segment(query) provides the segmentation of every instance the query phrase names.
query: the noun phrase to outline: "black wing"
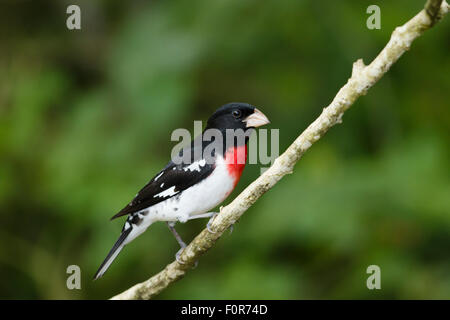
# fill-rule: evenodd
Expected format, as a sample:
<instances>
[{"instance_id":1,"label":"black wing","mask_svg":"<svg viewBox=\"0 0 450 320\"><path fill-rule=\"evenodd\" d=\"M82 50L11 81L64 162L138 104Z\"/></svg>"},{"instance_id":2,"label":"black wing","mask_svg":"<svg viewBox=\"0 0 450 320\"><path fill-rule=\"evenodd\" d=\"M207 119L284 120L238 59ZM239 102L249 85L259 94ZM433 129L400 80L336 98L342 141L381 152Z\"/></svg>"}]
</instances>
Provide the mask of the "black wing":
<instances>
[{"instance_id":1,"label":"black wing","mask_svg":"<svg viewBox=\"0 0 450 320\"><path fill-rule=\"evenodd\" d=\"M142 188L132 201L119 212L111 218L111 220L121 216L140 211L170 198L173 197L209 176L215 168L214 164L210 164L201 159L195 160L193 158L191 162L193 164L174 164L171 160L165 168L161 171ZM191 154L194 155L192 147Z\"/></svg>"}]
</instances>

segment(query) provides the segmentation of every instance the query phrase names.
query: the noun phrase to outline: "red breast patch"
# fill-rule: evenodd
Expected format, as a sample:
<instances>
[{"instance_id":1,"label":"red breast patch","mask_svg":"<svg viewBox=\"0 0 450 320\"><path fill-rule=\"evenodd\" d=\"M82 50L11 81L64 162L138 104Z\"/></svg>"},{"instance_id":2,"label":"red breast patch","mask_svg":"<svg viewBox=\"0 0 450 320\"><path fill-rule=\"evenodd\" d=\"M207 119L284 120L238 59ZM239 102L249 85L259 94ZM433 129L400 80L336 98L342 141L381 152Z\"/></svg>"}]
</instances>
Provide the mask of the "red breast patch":
<instances>
[{"instance_id":1,"label":"red breast patch","mask_svg":"<svg viewBox=\"0 0 450 320\"><path fill-rule=\"evenodd\" d=\"M245 166L247 158L247 145L242 145L244 146L232 147L227 150L225 154L225 160L229 174L234 177L234 187L239 181Z\"/></svg>"}]
</instances>

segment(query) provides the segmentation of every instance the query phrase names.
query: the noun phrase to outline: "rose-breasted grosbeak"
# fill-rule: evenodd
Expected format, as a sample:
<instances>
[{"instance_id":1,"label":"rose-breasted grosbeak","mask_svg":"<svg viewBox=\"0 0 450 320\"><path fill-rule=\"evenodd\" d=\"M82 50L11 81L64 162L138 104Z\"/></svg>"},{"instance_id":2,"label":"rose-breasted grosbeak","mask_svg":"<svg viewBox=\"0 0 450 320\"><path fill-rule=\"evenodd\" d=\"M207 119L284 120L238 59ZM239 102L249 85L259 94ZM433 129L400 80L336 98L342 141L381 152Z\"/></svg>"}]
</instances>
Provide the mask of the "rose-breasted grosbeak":
<instances>
[{"instance_id":1,"label":"rose-breasted grosbeak","mask_svg":"<svg viewBox=\"0 0 450 320\"><path fill-rule=\"evenodd\" d=\"M174 225L177 221L184 222L192 219L213 217L215 213L208 211L214 208L224 201L233 190L240 178L246 162L248 137L251 129L267 124L269 121L265 115L253 106L245 103L229 103L218 109L208 120L206 128L202 135L193 140L189 146L179 152L181 157L187 153L188 160L177 164L173 160L141 189L134 199L111 219L126 215L128 216L120 236L101 265L93 279L98 279L103 275L124 246L141 234L153 223L157 221L166 221L181 247L176 256L177 258L186 245L175 230ZM210 128L217 133L207 141L203 138ZM240 138L236 132L244 133L244 139ZM230 130L234 135L230 143ZM215 143L215 148L211 148L213 143Z\"/></svg>"}]
</instances>

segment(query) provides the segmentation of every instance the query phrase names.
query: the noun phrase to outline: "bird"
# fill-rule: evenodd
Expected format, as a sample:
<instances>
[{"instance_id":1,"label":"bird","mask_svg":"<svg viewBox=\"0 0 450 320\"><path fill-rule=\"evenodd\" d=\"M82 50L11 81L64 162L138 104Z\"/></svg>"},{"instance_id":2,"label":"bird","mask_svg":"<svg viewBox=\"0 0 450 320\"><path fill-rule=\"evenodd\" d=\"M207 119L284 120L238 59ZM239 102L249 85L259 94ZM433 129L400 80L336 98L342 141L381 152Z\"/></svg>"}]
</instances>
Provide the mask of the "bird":
<instances>
[{"instance_id":1,"label":"bird","mask_svg":"<svg viewBox=\"0 0 450 320\"><path fill-rule=\"evenodd\" d=\"M119 237L100 266L94 276L94 280L101 278L123 248L146 230L149 226L158 221L165 221L181 248L176 255L176 259L180 264L179 256L186 245L177 232L174 227L177 222L183 223L193 219L204 218L210 218L207 227L210 232L210 224L217 214L209 211L224 201L231 193L239 181L246 163L249 136L256 128L270 123L267 117L257 108L247 103L233 102L224 105L217 109L207 121L206 126L202 134L194 138L189 145L181 149L178 155L177 162L172 158L165 167L152 178L123 209L113 216L111 220L128 215ZM206 139L207 134L212 137Z\"/></svg>"}]
</instances>

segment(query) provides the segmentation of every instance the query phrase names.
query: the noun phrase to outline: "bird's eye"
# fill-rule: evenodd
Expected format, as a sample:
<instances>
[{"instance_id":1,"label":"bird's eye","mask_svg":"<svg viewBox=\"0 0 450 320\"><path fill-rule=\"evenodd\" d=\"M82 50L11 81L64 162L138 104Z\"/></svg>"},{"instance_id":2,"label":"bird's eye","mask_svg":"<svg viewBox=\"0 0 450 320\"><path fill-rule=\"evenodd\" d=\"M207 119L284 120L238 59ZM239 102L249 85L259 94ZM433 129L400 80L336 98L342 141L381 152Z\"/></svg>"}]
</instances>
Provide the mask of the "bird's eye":
<instances>
[{"instance_id":1,"label":"bird's eye","mask_svg":"<svg viewBox=\"0 0 450 320\"><path fill-rule=\"evenodd\" d=\"M232 114L234 118L240 118L242 114L240 110L233 110Z\"/></svg>"}]
</instances>

